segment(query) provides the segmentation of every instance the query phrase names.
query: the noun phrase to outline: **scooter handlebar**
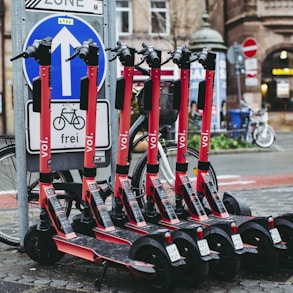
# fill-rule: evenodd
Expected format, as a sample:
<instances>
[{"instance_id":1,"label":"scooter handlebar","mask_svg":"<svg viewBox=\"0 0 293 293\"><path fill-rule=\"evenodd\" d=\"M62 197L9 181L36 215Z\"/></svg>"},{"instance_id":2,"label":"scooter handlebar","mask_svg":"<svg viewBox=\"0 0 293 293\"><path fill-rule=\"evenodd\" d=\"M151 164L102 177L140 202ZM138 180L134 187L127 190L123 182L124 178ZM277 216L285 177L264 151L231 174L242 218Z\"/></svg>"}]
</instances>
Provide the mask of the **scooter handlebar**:
<instances>
[{"instance_id":1,"label":"scooter handlebar","mask_svg":"<svg viewBox=\"0 0 293 293\"><path fill-rule=\"evenodd\" d=\"M97 57L99 49L96 43L91 39L90 39L86 41L85 41L82 46L74 48L74 50L75 52L68 58L64 61L69 61L73 59L77 56L78 56L83 60L84 60L86 64L91 65L97 65L97 61L98 59Z\"/></svg>"},{"instance_id":2,"label":"scooter handlebar","mask_svg":"<svg viewBox=\"0 0 293 293\"><path fill-rule=\"evenodd\" d=\"M198 54L198 60L200 64L205 65L207 58L208 54L208 50L209 49L205 48L199 53Z\"/></svg>"},{"instance_id":3,"label":"scooter handlebar","mask_svg":"<svg viewBox=\"0 0 293 293\"><path fill-rule=\"evenodd\" d=\"M38 50L40 46L40 44L42 44L46 45L51 43L52 42L52 38L50 37L46 37L46 38L39 40L35 40L32 45L28 46L25 51L16 56L11 58L10 61L13 61L20 58L25 58L25 59L30 57L34 57L36 60L38 57Z\"/></svg>"},{"instance_id":4,"label":"scooter handlebar","mask_svg":"<svg viewBox=\"0 0 293 293\"><path fill-rule=\"evenodd\" d=\"M144 41L142 44L143 49L137 52L139 54L143 55L142 58L142 60L138 65L142 64L145 61L145 59L149 66L154 68L156 67L160 67L161 65L161 53L160 51L155 49L151 46L147 45Z\"/></svg>"},{"instance_id":5,"label":"scooter handlebar","mask_svg":"<svg viewBox=\"0 0 293 293\"><path fill-rule=\"evenodd\" d=\"M116 44L117 44L115 48L108 48L105 50L111 50L109 51L117 53L116 54L112 59L111 57L110 61L114 61L118 56L122 64L128 66L133 66L134 64L134 54L136 51L135 49L131 48L124 43L122 43L119 39Z\"/></svg>"}]
</instances>

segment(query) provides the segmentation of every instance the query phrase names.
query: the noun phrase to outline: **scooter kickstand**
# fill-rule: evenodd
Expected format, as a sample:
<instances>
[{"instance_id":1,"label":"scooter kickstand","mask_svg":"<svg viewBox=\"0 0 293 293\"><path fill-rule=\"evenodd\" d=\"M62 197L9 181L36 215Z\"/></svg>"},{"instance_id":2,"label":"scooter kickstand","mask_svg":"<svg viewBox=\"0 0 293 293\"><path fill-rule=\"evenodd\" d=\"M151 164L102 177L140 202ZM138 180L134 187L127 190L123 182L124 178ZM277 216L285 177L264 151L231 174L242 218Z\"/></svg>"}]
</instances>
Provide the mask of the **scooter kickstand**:
<instances>
[{"instance_id":1,"label":"scooter kickstand","mask_svg":"<svg viewBox=\"0 0 293 293\"><path fill-rule=\"evenodd\" d=\"M100 290L101 292L101 286L105 276L108 268L109 266L109 262L107 261L103 261L102 266L102 270L100 274L99 279L98 277L95 281L95 286L99 292Z\"/></svg>"}]
</instances>

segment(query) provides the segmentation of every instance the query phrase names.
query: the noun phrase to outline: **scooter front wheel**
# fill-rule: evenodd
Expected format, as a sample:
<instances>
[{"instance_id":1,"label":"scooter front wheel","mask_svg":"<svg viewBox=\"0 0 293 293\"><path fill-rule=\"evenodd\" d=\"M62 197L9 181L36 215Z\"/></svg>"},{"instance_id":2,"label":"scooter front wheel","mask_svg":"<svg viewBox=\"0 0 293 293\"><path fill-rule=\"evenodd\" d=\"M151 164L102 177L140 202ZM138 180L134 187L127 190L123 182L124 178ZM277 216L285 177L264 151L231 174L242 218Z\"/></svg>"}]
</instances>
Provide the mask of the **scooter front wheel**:
<instances>
[{"instance_id":1,"label":"scooter front wheel","mask_svg":"<svg viewBox=\"0 0 293 293\"><path fill-rule=\"evenodd\" d=\"M211 233L205 236L206 240L207 239L210 249L215 251L219 253L219 260L213 260L209 263L209 267L211 274L218 278L222 280L233 280L239 275L241 263L240 256L235 253L234 248L230 242L226 238L219 234L215 233Z\"/></svg>"},{"instance_id":2,"label":"scooter front wheel","mask_svg":"<svg viewBox=\"0 0 293 293\"><path fill-rule=\"evenodd\" d=\"M153 264L156 272L155 277L147 281L148 286L152 289L152 292L168 292L172 291L173 284L172 271L170 264L165 255L158 249L154 247L150 246L143 246L137 251L135 255L135 259L138 260Z\"/></svg>"},{"instance_id":3,"label":"scooter front wheel","mask_svg":"<svg viewBox=\"0 0 293 293\"><path fill-rule=\"evenodd\" d=\"M63 252L58 251L55 243L52 237L55 233L53 227L51 227L46 231L41 231L37 229L37 225L32 225L29 229L26 234L24 240L24 247L26 252L31 259L37 262L42 265L50 265L54 264L63 258L64 254Z\"/></svg>"}]
</instances>

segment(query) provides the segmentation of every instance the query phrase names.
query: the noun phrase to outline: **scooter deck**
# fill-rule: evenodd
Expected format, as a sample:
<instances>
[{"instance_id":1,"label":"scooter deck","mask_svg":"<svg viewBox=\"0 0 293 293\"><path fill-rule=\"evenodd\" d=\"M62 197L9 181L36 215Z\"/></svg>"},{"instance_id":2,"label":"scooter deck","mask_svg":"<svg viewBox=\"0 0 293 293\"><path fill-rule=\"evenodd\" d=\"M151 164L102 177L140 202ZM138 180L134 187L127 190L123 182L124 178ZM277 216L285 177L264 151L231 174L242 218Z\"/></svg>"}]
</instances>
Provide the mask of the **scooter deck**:
<instances>
[{"instance_id":1,"label":"scooter deck","mask_svg":"<svg viewBox=\"0 0 293 293\"><path fill-rule=\"evenodd\" d=\"M93 228L93 232L94 232L97 239L109 241L113 243L118 243L123 244L130 245L141 236L141 235L133 231L129 231L116 226L115 225L114 230L110 231L109 231L95 227ZM148 233L143 233L146 234Z\"/></svg>"},{"instance_id":2,"label":"scooter deck","mask_svg":"<svg viewBox=\"0 0 293 293\"><path fill-rule=\"evenodd\" d=\"M108 261L114 264L121 265L126 267L138 273L147 274L154 274L155 272L153 265L138 261L133 260L128 258L130 246L106 242L92 237L81 234L77 234L77 236L73 238L69 239L56 235L53 238L57 246L58 250L71 255L82 258L89 261L95 262L100 264L104 261Z\"/></svg>"}]
</instances>

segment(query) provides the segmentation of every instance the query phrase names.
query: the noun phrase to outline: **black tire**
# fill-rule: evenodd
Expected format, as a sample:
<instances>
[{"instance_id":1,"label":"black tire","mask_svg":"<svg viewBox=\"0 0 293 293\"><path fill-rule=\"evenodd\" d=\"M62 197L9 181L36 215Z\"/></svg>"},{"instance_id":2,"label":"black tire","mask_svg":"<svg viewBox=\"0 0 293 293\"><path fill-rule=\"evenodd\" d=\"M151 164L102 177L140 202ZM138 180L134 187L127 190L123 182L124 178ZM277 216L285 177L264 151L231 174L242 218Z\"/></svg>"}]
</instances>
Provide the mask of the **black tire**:
<instances>
[{"instance_id":1,"label":"black tire","mask_svg":"<svg viewBox=\"0 0 293 293\"><path fill-rule=\"evenodd\" d=\"M265 127L262 125L258 125L260 126L256 127L252 134L254 142L256 143L256 145L262 148L268 148L273 144L275 139L275 135L273 129L268 125L267 125L265 130Z\"/></svg>"},{"instance_id":2,"label":"black tire","mask_svg":"<svg viewBox=\"0 0 293 293\"><path fill-rule=\"evenodd\" d=\"M207 239L210 249L218 252L220 257L218 260L214 260L210 261L209 265L209 269L212 275L219 279L224 280L234 280L239 274L241 265L241 261L240 256L235 253L233 245L223 236L219 234L215 233L211 233L205 236L206 240Z\"/></svg>"},{"instance_id":3,"label":"black tire","mask_svg":"<svg viewBox=\"0 0 293 293\"><path fill-rule=\"evenodd\" d=\"M145 203L145 178L147 162L147 152L145 152L140 158L137 162L136 166L134 168L132 179L132 185L134 189L137 199L141 207L143 207ZM193 148L187 147L186 157L188 164L188 169L187 174L192 183L196 180L194 169L198 167L199 152ZM165 153L167 154L169 165L175 177L176 158L177 150L177 145L171 145L169 146L165 146L164 149ZM216 175L214 169L210 163L209 173L215 186L218 190L218 184ZM161 169L163 164L159 164L160 167L158 175L162 182L166 182L163 174ZM164 186L168 194L168 188L173 191L174 189L172 182L170 183L167 182ZM160 162L160 155L158 159Z\"/></svg>"},{"instance_id":4,"label":"black tire","mask_svg":"<svg viewBox=\"0 0 293 293\"><path fill-rule=\"evenodd\" d=\"M283 225L281 224L277 226L278 229L281 237L284 242L286 242L287 248L286 250L280 250L279 253L279 263L280 267L287 269L293 269L293 232L291 228L286 225Z\"/></svg>"},{"instance_id":5,"label":"black tire","mask_svg":"<svg viewBox=\"0 0 293 293\"><path fill-rule=\"evenodd\" d=\"M144 246L139 249L136 253L134 258L137 260L143 261L148 263L153 264L156 272L155 277L147 281L147 285L151 288L152 292L168 292L172 291L173 287L172 269L170 265L169 261L165 255L158 249L154 247L150 246Z\"/></svg>"},{"instance_id":6,"label":"black tire","mask_svg":"<svg viewBox=\"0 0 293 293\"><path fill-rule=\"evenodd\" d=\"M16 246L20 246L19 223L18 207L17 178L15 145L10 145L0 149L0 211L1 215L0 228L0 241L9 245ZM39 173L35 172L27 172L28 196L28 208L29 224L32 224L39 216L39 204L38 200L39 196L38 183ZM73 180L70 171L59 171L54 174L53 182L72 182ZM72 200L64 198L65 199L60 199L65 210L67 215L71 212Z\"/></svg>"},{"instance_id":7,"label":"black tire","mask_svg":"<svg viewBox=\"0 0 293 293\"><path fill-rule=\"evenodd\" d=\"M259 254L243 254L243 261L244 267L251 271L263 273L268 273L272 271L276 266L278 262L278 255L277 251L273 246L273 244L270 238L262 232L258 230L254 229L248 229L241 233L242 239L244 243L250 244L256 246Z\"/></svg>"},{"instance_id":8,"label":"black tire","mask_svg":"<svg viewBox=\"0 0 293 293\"><path fill-rule=\"evenodd\" d=\"M206 280L208 276L209 268L208 262L201 260L199 253L190 242L186 241L182 238L178 238L174 240L174 242L178 248L180 255L185 258L186 265L178 267L179 276L181 285L187 285L193 287L195 287L201 284Z\"/></svg>"},{"instance_id":9,"label":"black tire","mask_svg":"<svg viewBox=\"0 0 293 293\"><path fill-rule=\"evenodd\" d=\"M27 232L24 239L24 247L26 252L31 259L38 263L42 265L50 265L54 264L63 258L64 253L57 250L56 244L52 238L55 233L53 226L47 231L41 231L37 230L37 225L32 225Z\"/></svg>"}]
</instances>

